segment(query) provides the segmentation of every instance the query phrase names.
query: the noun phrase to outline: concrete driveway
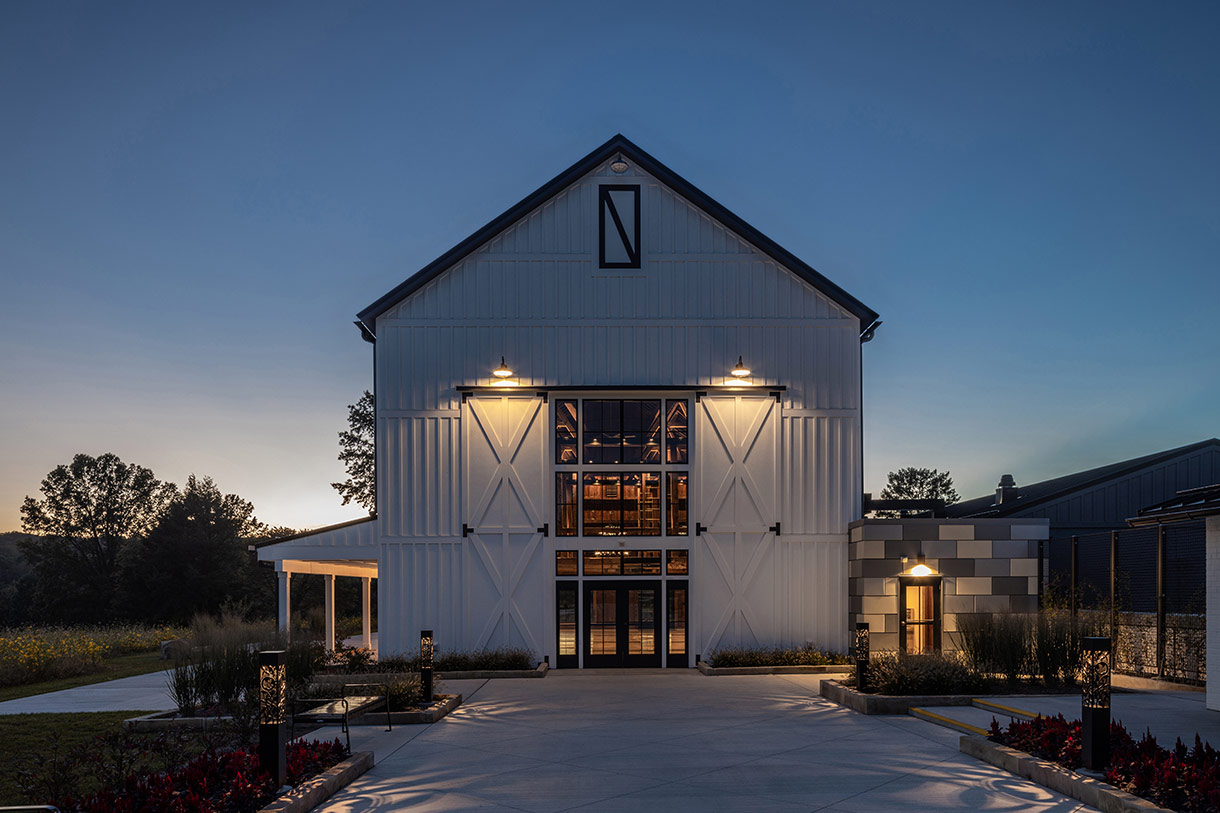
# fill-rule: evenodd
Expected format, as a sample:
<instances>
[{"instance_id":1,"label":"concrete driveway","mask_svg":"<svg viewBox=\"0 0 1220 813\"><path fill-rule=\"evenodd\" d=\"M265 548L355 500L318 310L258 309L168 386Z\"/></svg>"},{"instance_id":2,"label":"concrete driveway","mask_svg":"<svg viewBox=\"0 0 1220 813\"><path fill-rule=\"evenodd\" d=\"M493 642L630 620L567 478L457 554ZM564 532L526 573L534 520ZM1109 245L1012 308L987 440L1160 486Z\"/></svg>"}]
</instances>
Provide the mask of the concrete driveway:
<instances>
[{"instance_id":1,"label":"concrete driveway","mask_svg":"<svg viewBox=\"0 0 1220 813\"><path fill-rule=\"evenodd\" d=\"M828 703L818 696L819 676L706 677L694 671L623 671L552 672L545 680L497 680L446 686L468 695L464 705L440 723L385 732L365 727L353 730L353 750L375 750L376 767L321 808L332 813L363 811L506 811L815 811L1072 811L1092 809L958 753L956 733L909 717L866 717Z\"/></svg>"}]
</instances>

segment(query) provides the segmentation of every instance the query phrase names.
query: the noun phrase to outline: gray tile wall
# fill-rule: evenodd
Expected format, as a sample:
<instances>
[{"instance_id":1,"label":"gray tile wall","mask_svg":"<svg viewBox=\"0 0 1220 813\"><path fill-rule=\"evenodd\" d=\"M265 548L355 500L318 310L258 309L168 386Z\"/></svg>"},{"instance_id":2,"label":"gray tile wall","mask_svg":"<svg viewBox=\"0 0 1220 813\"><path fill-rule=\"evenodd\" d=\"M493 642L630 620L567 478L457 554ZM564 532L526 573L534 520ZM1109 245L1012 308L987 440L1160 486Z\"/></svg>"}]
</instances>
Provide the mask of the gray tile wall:
<instances>
[{"instance_id":1,"label":"gray tile wall","mask_svg":"<svg viewBox=\"0 0 1220 813\"><path fill-rule=\"evenodd\" d=\"M1037 610L1037 558L1039 541L1049 538L1049 519L921 519L859 520L850 524L849 565L849 611L853 628L855 622L869 622L872 651L899 649L898 597L899 575L913 567L921 551L928 566L942 577L942 646L947 650L956 649L957 620L962 614L1031 613Z\"/></svg>"}]
</instances>

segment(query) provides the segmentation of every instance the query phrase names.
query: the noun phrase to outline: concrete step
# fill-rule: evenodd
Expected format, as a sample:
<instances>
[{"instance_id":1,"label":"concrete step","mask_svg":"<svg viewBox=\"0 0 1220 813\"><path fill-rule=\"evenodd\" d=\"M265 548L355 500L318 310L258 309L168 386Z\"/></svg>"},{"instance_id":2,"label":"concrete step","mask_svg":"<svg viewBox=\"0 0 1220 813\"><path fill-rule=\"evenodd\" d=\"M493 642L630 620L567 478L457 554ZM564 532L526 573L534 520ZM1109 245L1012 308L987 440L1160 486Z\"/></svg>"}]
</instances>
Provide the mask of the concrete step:
<instances>
[{"instance_id":1,"label":"concrete step","mask_svg":"<svg viewBox=\"0 0 1220 813\"><path fill-rule=\"evenodd\" d=\"M910 715L945 727L965 733L984 736L989 732L991 723L994 717L1003 726L1011 719L1031 720L1035 715L1025 710L982 699L973 699L973 706L936 706L913 708L909 711Z\"/></svg>"}]
</instances>

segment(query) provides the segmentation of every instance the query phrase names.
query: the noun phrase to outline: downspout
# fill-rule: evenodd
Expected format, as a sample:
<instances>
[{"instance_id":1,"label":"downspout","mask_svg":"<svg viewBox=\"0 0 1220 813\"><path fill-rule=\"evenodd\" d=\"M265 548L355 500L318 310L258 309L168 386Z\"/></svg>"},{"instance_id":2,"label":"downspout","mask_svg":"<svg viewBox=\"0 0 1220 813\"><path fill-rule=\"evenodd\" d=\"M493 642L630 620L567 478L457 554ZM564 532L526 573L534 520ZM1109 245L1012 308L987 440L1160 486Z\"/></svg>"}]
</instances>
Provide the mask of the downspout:
<instances>
[{"instance_id":1,"label":"downspout","mask_svg":"<svg viewBox=\"0 0 1220 813\"><path fill-rule=\"evenodd\" d=\"M863 344L872 341L878 328L882 324L882 320L875 320L860 333L859 396L859 411L861 450L861 468L859 474L857 494L861 495L861 518L863 518L863 510L864 450L864 410L863 387Z\"/></svg>"}]
</instances>

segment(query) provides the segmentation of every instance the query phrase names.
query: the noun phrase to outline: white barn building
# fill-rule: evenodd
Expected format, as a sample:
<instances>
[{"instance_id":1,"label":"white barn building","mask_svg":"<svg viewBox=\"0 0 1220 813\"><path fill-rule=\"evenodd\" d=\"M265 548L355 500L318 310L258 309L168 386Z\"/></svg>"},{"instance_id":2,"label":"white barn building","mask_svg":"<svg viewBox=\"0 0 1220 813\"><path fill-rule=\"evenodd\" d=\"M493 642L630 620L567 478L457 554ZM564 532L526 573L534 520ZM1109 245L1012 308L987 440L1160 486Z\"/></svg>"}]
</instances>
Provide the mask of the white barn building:
<instances>
[{"instance_id":1,"label":"white barn building","mask_svg":"<svg viewBox=\"0 0 1220 813\"><path fill-rule=\"evenodd\" d=\"M624 138L617 135L361 312L357 323L375 353L377 516L260 547L258 556L279 568L283 622L294 571L378 579L379 649L384 653L416 651L420 629L432 629L442 650L525 647L555 667L693 666L697 657L723 647L806 643L847 650L849 523L860 518L862 493L861 347L878 324L876 313Z\"/></svg>"}]
</instances>

